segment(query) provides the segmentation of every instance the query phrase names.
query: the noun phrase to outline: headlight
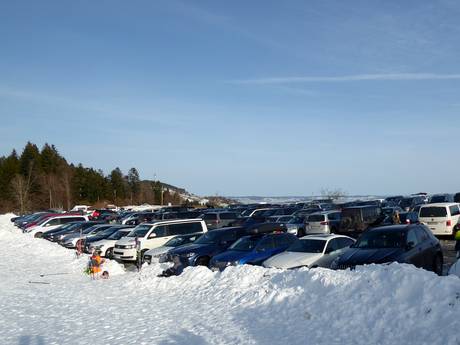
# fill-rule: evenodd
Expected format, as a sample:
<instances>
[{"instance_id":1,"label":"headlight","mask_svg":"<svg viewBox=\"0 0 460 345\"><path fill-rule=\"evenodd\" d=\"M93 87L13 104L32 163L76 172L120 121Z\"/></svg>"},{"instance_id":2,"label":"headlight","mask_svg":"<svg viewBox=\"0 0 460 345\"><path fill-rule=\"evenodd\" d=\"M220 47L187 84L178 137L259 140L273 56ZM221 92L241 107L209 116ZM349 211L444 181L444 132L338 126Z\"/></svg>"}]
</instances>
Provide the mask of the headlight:
<instances>
[{"instance_id":1,"label":"headlight","mask_svg":"<svg viewBox=\"0 0 460 345\"><path fill-rule=\"evenodd\" d=\"M192 258L191 257L195 256L195 253L193 252L191 252L184 255L188 258Z\"/></svg>"},{"instance_id":2,"label":"headlight","mask_svg":"<svg viewBox=\"0 0 460 345\"><path fill-rule=\"evenodd\" d=\"M235 266L239 265L239 261L235 261L228 263L233 266Z\"/></svg>"}]
</instances>

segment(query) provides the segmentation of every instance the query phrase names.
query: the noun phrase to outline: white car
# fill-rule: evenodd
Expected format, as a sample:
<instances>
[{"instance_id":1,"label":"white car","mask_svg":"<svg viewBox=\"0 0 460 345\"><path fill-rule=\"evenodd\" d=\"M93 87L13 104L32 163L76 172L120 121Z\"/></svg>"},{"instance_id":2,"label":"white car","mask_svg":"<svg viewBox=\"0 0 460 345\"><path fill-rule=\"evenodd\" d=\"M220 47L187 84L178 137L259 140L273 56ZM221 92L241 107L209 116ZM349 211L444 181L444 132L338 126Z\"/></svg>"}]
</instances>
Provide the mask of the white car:
<instances>
[{"instance_id":1,"label":"white car","mask_svg":"<svg viewBox=\"0 0 460 345\"><path fill-rule=\"evenodd\" d=\"M329 268L332 262L347 248L355 242L355 240L347 236L331 234L324 235L314 235L304 236L294 243L285 251L270 258L263 262L263 267L271 267L289 269L301 267L307 267L311 268L320 267L324 267Z\"/></svg>"},{"instance_id":2,"label":"white car","mask_svg":"<svg viewBox=\"0 0 460 345\"><path fill-rule=\"evenodd\" d=\"M92 253L96 249L101 251L101 256L108 258L113 258L113 250L117 241L126 236L134 229L132 228L124 228L119 230L107 238L99 241L93 242L85 248L85 252Z\"/></svg>"},{"instance_id":3,"label":"white car","mask_svg":"<svg viewBox=\"0 0 460 345\"><path fill-rule=\"evenodd\" d=\"M201 232L207 232L207 228L205 222L201 219L175 219L177 220L159 221L152 223L145 223L137 226L125 237L116 242L113 254L113 258L120 261L137 261L137 253L139 249L141 255L143 255L147 250L159 247L163 245L173 237L179 235Z\"/></svg>"},{"instance_id":4,"label":"white car","mask_svg":"<svg viewBox=\"0 0 460 345\"><path fill-rule=\"evenodd\" d=\"M146 251L143 256L143 262L150 264L153 258L159 259L161 255L167 253L169 250L185 244L192 243L204 233L200 232L198 233L194 233L187 235L178 235L172 238L162 246Z\"/></svg>"},{"instance_id":5,"label":"white car","mask_svg":"<svg viewBox=\"0 0 460 345\"><path fill-rule=\"evenodd\" d=\"M63 214L63 215L49 217L44 219L35 226L26 229L26 232L36 237L42 237L43 233L53 230L60 226L71 222L80 221L89 221L88 216L82 215L67 215Z\"/></svg>"},{"instance_id":6,"label":"white car","mask_svg":"<svg viewBox=\"0 0 460 345\"><path fill-rule=\"evenodd\" d=\"M454 235L455 230L454 229L459 221L460 217L460 205L457 203L435 203L431 204L422 205L419 211L419 221L427 225L430 229L434 235Z\"/></svg>"},{"instance_id":7,"label":"white car","mask_svg":"<svg viewBox=\"0 0 460 345\"><path fill-rule=\"evenodd\" d=\"M341 211L325 211L323 212L319 212L313 213L307 216L305 224L306 234L328 234L332 232L333 228L332 222L339 223L341 216Z\"/></svg>"}]
</instances>

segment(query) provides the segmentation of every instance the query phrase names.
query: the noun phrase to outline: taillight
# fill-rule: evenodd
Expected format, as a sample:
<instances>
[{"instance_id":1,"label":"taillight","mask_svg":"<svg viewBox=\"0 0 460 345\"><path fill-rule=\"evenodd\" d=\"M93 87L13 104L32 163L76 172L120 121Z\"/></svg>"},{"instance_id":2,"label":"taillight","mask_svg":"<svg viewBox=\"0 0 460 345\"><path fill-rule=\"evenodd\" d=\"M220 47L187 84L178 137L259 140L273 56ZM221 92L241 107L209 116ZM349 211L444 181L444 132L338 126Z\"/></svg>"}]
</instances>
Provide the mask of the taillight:
<instances>
[{"instance_id":1,"label":"taillight","mask_svg":"<svg viewBox=\"0 0 460 345\"><path fill-rule=\"evenodd\" d=\"M322 221L324 222L320 222L320 225L329 225L329 222L327 221Z\"/></svg>"},{"instance_id":2,"label":"taillight","mask_svg":"<svg viewBox=\"0 0 460 345\"><path fill-rule=\"evenodd\" d=\"M446 226L451 226L452 225L452 221L451 220L447 220L446 222Z\"/></svg>"},{"instance_id":3,"label":"taillight","mask_svg":"<svg viewBox=\"0 0 460 345\"><path fill-rule=\"evenodd\" d=\"M410 224L412 222L408 219L406 219L406 224Z\"/></svg>"}]
</instances>

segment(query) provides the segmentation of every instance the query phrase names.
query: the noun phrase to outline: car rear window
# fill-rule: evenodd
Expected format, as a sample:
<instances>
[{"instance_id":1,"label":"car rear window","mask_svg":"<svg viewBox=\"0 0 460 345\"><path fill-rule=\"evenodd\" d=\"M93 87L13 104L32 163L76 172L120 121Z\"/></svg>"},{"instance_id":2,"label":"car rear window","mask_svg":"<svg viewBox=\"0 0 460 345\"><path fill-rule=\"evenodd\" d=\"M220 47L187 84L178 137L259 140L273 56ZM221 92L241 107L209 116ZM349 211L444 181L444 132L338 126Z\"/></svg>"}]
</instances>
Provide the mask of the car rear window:
<instances>
[{"instance_id":1,"label":"car rear window","mask_svg":"<svg viewBox=\"0 0 460 345\"><path fill-rule=\"evenodd\" d=\"M432 207L422 207L420 211L420 217L446 217L447 215L447 211L445 207L436 207L430 206Z\"/></svg>"},{"instance_id":2,"label":"car rear window","mask_svg":"<svg viewBox=\"0 0 460 345\"><path fill-rule=\"evenodd\" d=\"M321 222L325 221L325 215L310 215L308 218L308 222Z\"/></svg>"},{"instance_id":3,"label":"car rear window","mask_svg":"<svg viewBox=\"0 0 460 345\"><path fill-rule=\"evenodd\" d=\"M205 214L203 217L204 220L217 220L217 214Z\"/></svg>"},{"instance_id":4,"label":"car rear window","mask_svg":"<svg viewBox=\"0 0 460 345\"><path fill-rule=\"evenodd\" d=\"M220 219L233 219L237 218L235 213L221 213L220 215Z\"/></svg>"}]
</instances>

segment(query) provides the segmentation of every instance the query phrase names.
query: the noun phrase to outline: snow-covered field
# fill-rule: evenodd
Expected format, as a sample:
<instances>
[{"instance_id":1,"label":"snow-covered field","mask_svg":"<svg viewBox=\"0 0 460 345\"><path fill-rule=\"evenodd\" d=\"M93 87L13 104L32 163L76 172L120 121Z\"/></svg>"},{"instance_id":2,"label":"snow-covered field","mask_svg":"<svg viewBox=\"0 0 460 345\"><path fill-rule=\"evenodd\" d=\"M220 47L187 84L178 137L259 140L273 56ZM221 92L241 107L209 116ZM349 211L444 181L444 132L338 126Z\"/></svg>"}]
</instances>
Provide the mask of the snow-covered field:
<instances>
[{"instance_id":1,"label":"snow-covered field","mask_svg":"<svg viewBox=\"0 0 460 345\"><path fill-rule=\"evenodd\" d=\"M0 219L0 345L100 344L304 344L460 344L460 279L454 276L442 277L407 265L371 266L360 268L355 271L331 271L325 269L286 271L256 267L232 267L221 273L214 273L203 267L187 268L181 277L156 278L162 267L153 264L140 273L126 272L116 262L107 264L111 279L92 281L83 272L87 258L76 259L73 252L41 239L35 239L23 234L9 222L11 215L2 215ZM39 276L51 273L67 273L62 275ZM28 281L50 283L37 284Z\"/></svg>"}]
</instances>

